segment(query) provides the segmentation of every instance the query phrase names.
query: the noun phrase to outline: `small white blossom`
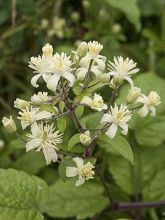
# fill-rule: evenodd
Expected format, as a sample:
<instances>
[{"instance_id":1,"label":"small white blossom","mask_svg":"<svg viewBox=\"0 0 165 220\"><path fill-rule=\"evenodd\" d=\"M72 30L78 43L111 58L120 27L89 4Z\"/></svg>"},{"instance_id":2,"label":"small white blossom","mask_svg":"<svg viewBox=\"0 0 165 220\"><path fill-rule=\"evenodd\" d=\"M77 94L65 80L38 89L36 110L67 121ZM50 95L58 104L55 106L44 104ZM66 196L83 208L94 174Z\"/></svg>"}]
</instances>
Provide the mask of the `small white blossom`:
<instances>
[{"instance_id":1,"label":"small white blossom","mask_svg":"<svg viewBox=\"0 0 165 220\"><path fill-rule=\"evenodd\" d=\"M124 58L120 56L118 57L114 57L114 62L110 62L109 60L109 67L110 73L109 71L109 76L113 76L112 83L113 84L117 86L121 85L124 80L128 81L130 84L132 88L133 86L133 82L131 78L133 74L134 74L140 71L138 70L140 69L136 68L136 64L133 60L128 58L124 59L122 59Z\"/></svg>"},{"instance_id":2,"label":"small white blossom","mask_svg":"<svg viewBox=\"0 0 165 220\"><path fill-rule=\"evenodd\" d=\"M89 54L92 59L94 59L98 56L100 52L103 48L103 45L102 45L96 41L90 41L89 43L88 41L88 46Z\"/></svg>"},{"instance_id":3,"label":"small white blossom","mask_svg":"<svg viewBox=\"0 0 165 220\"><path fill-rule=\"evenodd\" d=\"M111 124L109 128L106 133L111 139L115 137L118 128L119 126L122 130L122 134L125 135L127 135L128 131L128 122L131 118L131 112L129 111L127 106L122 104L119 108L115 103L114 109L111 105L111 108L109 112L104 114L102 120L101 118L101 123L104 124L109 123Z\"/></svg>"},{"instance_id":4,"label":"small white blossom","mask_svg":"<svg viewBox=\"0 0 165 220\"><path fill-rule=\"evenodd\" d=\"M90 131L85 131L85 133L80 135L80 141L82 145L87 146L90 144L91 144L92 140L90 135Z\"/></svg>"},{"instance_id":5,"label":"small white blossom","mask_svg":"<svg viewBox=\"0 0 165 220\"><path fill-rule=\"evenodd\" d=\"M49 43L45 44L46 45L42 48L43 56L46 57L52 57L53 53L53 49L52 45L51 45Z\"/></svg>"},{"instance_id":6,"label":"small white blossom","mask_svg":"<svg viewBox=\"0 0 165 220\"><path fill-rule=\"evenodd\" d=\"M135 102L137 99L141 94L141 89L137 87L134 87L130 89L127 96L127 101L128 103Z\"/></svg>"},{"instance_id":7,"label":"small white blossom","mask_svg":"<svg viewBox=\"0 0 165 220\"><path fill-rule=\"evenodd\" d=\"M78 46L77 50L75 54L79 56L78 57L82 58L83 57L87 54L88 48L88 44L87 43L83 41L84 42L81 42Z\"/></svg>"},{"instance_id":8,"label":"small white blossom","mask_svg":"<svg viewBox=\"0 0 165 220\"><path fill-rule=\"evenodd\" d=\"M82 104L86 104L87 105L91 107L89 108L99 111L105 110L107 109L107 105L105 104L104 103L103 98L99 95L95 93L94 96L94 97L92 100L90 97L86 96L84 96L80 103Z\"/></svg>"},{"instance_id":9,"label":"small white blossom","mask_svg":"<svg viewBox=\"0 0 165 220\"><path fill-rule=\"evenodd\" d=\"M9 133L13 133L16 132L17 128L16 127L15 121L13 119L11 115L10 118L5 117L4 116L2 121L4 128L5 126L5 128Z\"/></svg>"},{"instance_id":10,"label":"small white blossom","mask_svg":"<svg viewBox=\"0 0 165 220\"><path fill-rule=\"evenodd\" d=\"M51 163L51 161L56 162L58 157L56 151L57 149L58 151L57 144L58 144L62 142L62 134L59 134L59 130L55 131L55 129L53 126L53 124L49 125L48 124L44 125L42 121L39 125L37 123L33 123L31 130L32 134L28 134L27 136L29 140L26 144L26 150L27 152L33 149L36 149L36 151L40 151L41 150L43 151L46 162L47 165Z\"/></svg>"},{"instance_id":11,"label":"small white blossom","mask_svg":"<svg viewBox=\"0 0 165 220\"><path fill-rule=\"evenodd\" d=\"M155 116L156 114L156 109L155 107L159 105L161 103L160 98L160 97L156 91L151 91L148 96L146 96L143 94L138 98L136 102L138 103L142 103L143 105L143 106L138 112L138 113L141 117L145 117L150 111L151 116Z\"/></svg>"},{"instance_id":12,"label":"small white blossom","mask_svg":"<svg viewBox=\"0 0 165 220\"><path fill-rule=\"evenodd\" d=\"M77 176L79 177L75 184L77 186L79 186L85 183L85 180L93 179L94 178L93 175L95 174L93 170L94 166L95 167L92 163L88 162L85 165L83 159L78 157L74 158L73 157L73 161L76 163L77 167L67 167L66 170L66 176L69 177L73 177Z\"/></svg>"},{"instance_id":13,"label":"small white blossom","mask_svg":"<svg viewBox=\"0 0 165 220\"><path fill-rule=\"evenodd\" d=\"M20 116L18 118L21 122L22 129L24 129L30 125L31 125L37 121L40 120L45 119L49 119L53 116L52 115L50 112L44 111L39 111L39 108L33 108L29 109L28 108L24 109L23 108L20 112L19 110L19 114Z\"/></svg>"},{"instance_id":14,"label":"small white blossom","mask_svg":"<svg viewBox=\"0 0 165 220\"><path fill-rule=\"evenodd\" d=\"M14 106L15 108L20 109L30 108L30 103L24 100L17 98L14 102Z\"/></svg>"},{"instance_id":15,"label":"small white blossom","mask_svg":"<svg viewBox=\"0 0 165 220\"><path fill-rule=\"evenodd\" d=\"M46 102L47 102L51 99L50 95L49 97L47 92L38 92L38 93L33 95L31 98L32 103L35 105L41 105L45 103Z\"/></svg>"},{"instance_id":16,"label":"small white blossom","mask_svg":"<svg viewBox=\"0 0 165 220\"><path fill-rule=\"evenodd\" d=\"M61 54L57 53L53 56L53 58L51 66L51 72L53 73L49 79L48 78L47 85L48 89L53 90L51 91L56 91L56 88L61 77L62 77L68 80L69 81L69 85L70 87L74 84L75 78L73 74L72 75L72 71L71 67L72 63L70 59L70 56L67 56L65 52L64 54L63 51Z\"/></svg>"}]
</instances>

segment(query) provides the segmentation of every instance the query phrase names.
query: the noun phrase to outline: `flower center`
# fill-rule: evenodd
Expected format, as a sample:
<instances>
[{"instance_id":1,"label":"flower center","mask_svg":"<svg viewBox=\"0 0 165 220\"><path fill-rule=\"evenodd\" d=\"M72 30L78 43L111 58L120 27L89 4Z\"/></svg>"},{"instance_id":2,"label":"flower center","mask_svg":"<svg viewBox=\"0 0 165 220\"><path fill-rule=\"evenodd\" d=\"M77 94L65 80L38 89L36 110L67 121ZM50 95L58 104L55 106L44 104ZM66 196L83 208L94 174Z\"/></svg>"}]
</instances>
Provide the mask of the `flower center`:
<instances>
[{"instance_id":1,"label":"flower center","mask_svg":"<svg viewBox=\"0 0 165 220\"><path fill-rule=\"evenodd\" d=\"M94 171L92 170L93 166L84 165L81 169L80 172L81 176L88 180L88 179L92 179L94 174Z\"/></svg>"},{"instance_id":2,"label":"flower center","mask_svg":"<svg viewBox=\"0 0 165 220\"><path fill-rule=\"evenodd\" d=\"M22 117L23 121L30 122L32 122L32 118L31 113L27 112L24 112L22 115Z\"/></svg>"},{"instance_id":3,"label":"flower center","mask_svg":"<svg viewBox=\"0 0 165 220\"><path fill-rule=\"evenodd\" d=\"M44 140L48 139L48 132L47 131L43 131L42 136L43 141Z\"/></svg>"},{"instance_id":4,"label":"flower center","mask_svg":"<svg viewBox=\"0 0 165 220\"><path fill-rule=\"evenodd\" d=\"M91 106L94 107L98 108L102 107L103 104L103 100L99 99L101 100L93 101L92 100Z\"/></svg>"},{"instance_id":5,"label":"flower center","mask_svg":"<svg viewBox=\"0 0 165 220\"><path fill-rule=\"evenodd\" d=\"M116 119L119 121L121 121L123 119L124 115L124 113L119 111L116 115Z\"/></svg>"}]
</instances>

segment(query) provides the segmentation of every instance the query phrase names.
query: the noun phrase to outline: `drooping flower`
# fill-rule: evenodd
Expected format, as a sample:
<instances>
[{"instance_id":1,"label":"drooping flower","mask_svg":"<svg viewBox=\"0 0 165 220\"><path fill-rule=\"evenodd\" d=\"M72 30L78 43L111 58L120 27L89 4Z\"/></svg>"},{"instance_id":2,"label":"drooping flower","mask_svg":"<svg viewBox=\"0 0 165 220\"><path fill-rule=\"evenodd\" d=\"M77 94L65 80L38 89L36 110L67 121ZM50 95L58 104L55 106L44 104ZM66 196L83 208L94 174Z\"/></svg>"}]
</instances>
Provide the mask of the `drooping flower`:
<instances>
[{"instance_id":1,"label":"drooping flower","mask_svg":"<svg viewBox=\"0 0 165 220\"><path fill-rule=\"evenodd\" d=\"M92 73L96 76L97 79L100 75L102 75L105 68L106 57L99 55L93 60L93 61L90 71ZM77 69L76 74L78 80L82 80L84 79L86 74L87 74L89 67L91 58L89 54L88 52L85 56L81 59L79 63L80 67Z\"/></svg>"},{"instance_id":2,"label":"drooping flower","mask_svg":"<svg viewBox=\"0 0 165 220\"><path fill-rule=\"evenodd\" d=\"M54 125L53 124L49 125L48 124L44 125L42 121L40 124L34 123L32 124L31 129L31 134L28 134L27 136L29 141L26 144L26 150L27 152L33 149L37 149L35 150L38 151L42 150L45 158L46 162L47 165L51 163L51 161L56 162L58 157L56 151L57 149L58 151L57 144L58 144L62 142L62 134L59 134L59 130L55 131Z\"/></svg>"},{"instance_id":3,"label":"drooping flower","mask_svg":"<svg viewBox=\"0 0 165 220\"><path fill-rule=\"evenodd\" d=\"M160 98L160 97L156 91L151 91L148 96L146 96L143 94L138 98L136 102L138 103L142 103L143 105L143 106L138 112L138 113L141 117L145 117L150 111L151 116L155 116L156 114L156 109L155 107L159 105L161 103Z\"/></svg>"},{"instance_id":4,"label":"drooping flower","mask_svg":"<svg viewBox=\"0 0 165 220\"><path fill-rule=\"evenodd\" d=\"M92 59L94 59L98 56L100 52L103 48L103 45L102 45L96 41L90 41L89 43L88 41L88 46L89 54Z\"/></svg>"},{"instance_id":5,"label":"drooping flower","mask_svg":"<svg viewBox=\"0 0 165 220\"><path fill-rule=\"evenodd\" d=\"M21 122L22 129L24 129L30 125L31 125L37 121L40 120L45 119L49 119L53 116L52 115L50 112L44 111L39 111L39 108L30 108L32 109L24 108L26 109L22 109L18 114L20 115L18 118Z\"/></svg>"},{"instance_id":6,"label":"drooping flower","mask_svg":"<svg viewBox=\"0 0 165 220\"><path fill-rule=\"evenodd\" d=\"M38 93L33 95L31 98L32 103L35 105L40 105L44 104L44 103L49 101L51 98L52 97L48 96L48 92L38 92Z\"/></svg>"},{"instance_id":7,"label":"drooping flower","mask_svg":"<svg viewBox=\"0 0 165 220\"><path fill-rule=\"evenodd\" d=\"M28 101L17 98L14 102L14 107L18 109L21 109L30 108L30 103Z\"/></svg>"},{"instance_id":8,"label":"drooping flower","mask_svg":"<svg viewBox=\"0 0 165 220\"><path fill-rule=\"evenodd\" d=\"M134 87L130 89L127 96L127 101L128 103L135 102L137 99L141 94L141 89L137 87Z\"/></svg>"},{"instance_id":9,"label":"drooping flower","mask_svg":"<svg viewBox=\"0 0 165 220\"><path fill-rule=\"evenodd\" d=\"M85 183L85 180L93 179L94 177L92 176L96 173L93 170L94 166L95 167L92 163L88 162L85 165L83 159L78 157L74 158L73 159L73 160L76 164L77 167L67 167L66 170L66 176L69 177L73 177L78 176L78 179L75 184L77 186L79 186Z\"/></svg>"},{"instance_id":10,"label":"drooping flower","mask_svg":"<svg viewBox=\"0 0 165 220\"><path fill-rule=\"evenodd\" d=\"M75 78L73 74L72 75L72 71L71 67L72 63L70 59L70 56L67 56L66 53L62 53L64 52L60 53L62 54L56 53L53 57L51 68L51 72L53 73L49 79L48 78L47 85L48 89L53 90L51 91L56 91L56 88L61 77L65 78L66 79L69 81L69 86L71 87L73 84L75 80Z\"/></svg>"},{"instance_id":11,"label":"drooping flower","mask_svg":"<svg viewBox=\"0 0 165 220\"><path fill-rule=\"evenodd\" d=\"M113 108L111 105L111 108L109 112L104 114L102 120L101 118L101 123L103 124L110 123L110 127L108 129L106 133L111 139L115 137L118 128L119 126L122 130L122 132L120 132L124 135L127 135L128 131L128 122L131 118L131 112L129 111L127 106L123 104L119 107L115 104L115 105Z\"/></svg>"},{"instance_id":12,"label":"drooping flower","mask_svg":"<svg viewBox=\"0 0 165 220\"><path fill-rule=\"evenodd\" d=\"M80 137L80 141L82 145L87 146L90 144L91 144L92 140L90 135L90 131L85 131L85 133L81 134Z\"/></svg>"},{"instance_id":13,"label":"drooping flower","mask_svg":"<svg viewBox=\"0 0 165 220\"><path fill-rule=\"evenodd\" d=\"M2 121L4 128L5 126L5 128L9 133L13 133L16 132L17 128L15 122L12 117L11 115L10 118L5 117L4 116Z\"/></svg>"},{"instance_id":14,"label":"drooping flower","mask_svg":"<svg viewBox=\"0 0 165 220\"><path fill-rule=\"evenodd\" d=\"M82 104L86 104L87 105L91 107L89 108L99 111L105 110L107 109L107 105L105 104L104 103L103 98L99 95L95 93L94 96L94 97L92 100L90 97L86 96L84 96L80 103Z\"/></svg>"},{"instance_id":15,"label":"drooping flower","mask_svg":"<svg viewBox=\"0 0 165 220\"><path fill-rule=\"evenodd\" d=\"M109 76L113 76L112 80L112 84L116 86L120 86L123 82L125 80L129 82L132 88L133 86L133 82L131 78L133 74L135 74L140 71L139 70L136 66L137 65L133 60L128 58L124 59L122 59L124 58L120 56L118 57L114 57L114 62L109 61L108 68L109 66Z\"/></svg>"}]
</instances>

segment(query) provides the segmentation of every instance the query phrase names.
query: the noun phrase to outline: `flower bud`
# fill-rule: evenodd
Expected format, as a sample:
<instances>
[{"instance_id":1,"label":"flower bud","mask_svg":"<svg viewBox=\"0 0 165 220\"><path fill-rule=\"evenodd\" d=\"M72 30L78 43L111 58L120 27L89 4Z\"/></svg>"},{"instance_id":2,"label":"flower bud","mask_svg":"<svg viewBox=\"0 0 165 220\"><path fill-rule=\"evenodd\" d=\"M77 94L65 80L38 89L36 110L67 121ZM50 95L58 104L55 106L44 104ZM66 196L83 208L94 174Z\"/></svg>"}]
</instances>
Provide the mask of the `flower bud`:
<instances>
[{"instance_id":1,"label":"flower bud","mask_svg":"<svg viewBox=\"0 0 165 220\"><path fill-rule=\"evenodd\" d=\"M24 100L17 98L14 102L14 106L15 108L20 109L30 108L30 103Z\"/></svg>"},{"instance_id":2,"label":"flower bud","mask_svg":"<svg viewBox=\"0 0 165 220\"><path fill-rule=\"evenodd\" d=\"M133 87L133 88L129 90L129 92L127 96L127 101L128 103L135 102L140 95L141 93L141 89L137 87Z\"/></svg>"},{"instance_id":3,"label":"flower bud","mask_svg":"<svg viewBox=\"0 0 165 220\"><path fill-rule=\"evenodd\" d=\"M83 0L82 5L83 3L84 8L89 8L90 6L91 5L89 0Z\"/></svg>"},{"instance_id":4,"label":"flower bud","mask_svg":"<svg viewBox=\"0 0 165 220\"><path fill-rule=\"evenodd\" d=\"M11 118L3 117L3 118L2 122L4 126L9 133L13 133L16 132L16 128L17 130L16 125L13 119L12 120L12 116L9 117Z\"/></svg>"},{"instance_id":5,"label":"flower bud","mask_svg":"<svg viewBox=\"0 0 165 220\"><path fill-rule=\"evenodd\" d=\"M112 32L116 34L120 32L121 30L121 25L117 23L113 25L112 28Z\"/></svg>"},{"instance_id":6,"label":"flower bud","mask_svg":"<svg viewBox=\"0 0 165 220\"><path fill-rule=\"evenodd\" d=\"M0 140L0 150L4 148L4 141L2 140Z\"/></svg>"},{"instance_id":7,"label":"flower bud","mask_svg":"<svg viewBox=\"0 0 165 220\"><path fill-rule=\"evenodd\" d=\"M84 132L86 133L80 135L80 141L82 145L87 146L91 144L92 140L90 136L90 132L88 131Z\"/></svg>"},{"instance_id":8,"label":"flower bud","mask_svg":"<svg viewBox=\"0 0 165 220\"><path fill-rule=\"evenodd\" d=\"M107 74L102 74L99 76L99 80L106 83L107 82L110 80L110 76Z\"/></svg>"},{"instance_id":9,"label":"flower bud","mask_svg":"<svg viewBox=\"0 0 165 220\"><path fill-rule=\"evenodd\" d=\"M43 55L46 57L51 57L53 54L53 49L52 45L51 45L49 43L45 44L45 45L42 49Z\"/></svg>"},{"instance_id":10,"label":"flower bud","mask_svg":"<svg viewBox=\"0 0 165 220\"><path fill-rule=\"evenodd\" d=\"M79 12L75 11L71 13L71 19L75 22L77 22L79 20L80 16Z\"/></svg>"},{"instance_id":11,"label":"flower bud","mask_svg":"<svg viewBox=\"0 0 165 220\"><path fill-rule=\"evenodd\" d=\"M118 86L122 85L123 81L123 78L114 76L112 80L114 85L117 87L120 87Z\"/></svg>"},{"instance_id":12,"label":"flower bud","mask_svg":"<svg viewBox=\"0 0 165 220\"><path fill-rule=\"evenodd\" d=\"M79 57L81 58L85 56L88 50L88 44L84 41L80 43L76 52Z\"/></svg>"}]
</instances>

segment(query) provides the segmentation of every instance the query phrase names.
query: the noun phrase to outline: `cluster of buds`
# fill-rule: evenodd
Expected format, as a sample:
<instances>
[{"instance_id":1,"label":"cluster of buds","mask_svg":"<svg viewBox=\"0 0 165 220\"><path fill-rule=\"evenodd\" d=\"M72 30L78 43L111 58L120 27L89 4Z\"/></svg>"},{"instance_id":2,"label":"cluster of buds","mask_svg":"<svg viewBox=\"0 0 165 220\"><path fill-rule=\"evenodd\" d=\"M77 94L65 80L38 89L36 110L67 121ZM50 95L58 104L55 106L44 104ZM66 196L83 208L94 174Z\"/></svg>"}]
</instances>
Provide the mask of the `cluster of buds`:
<instances>
[{"instance_id":1,"label":"cluster of buds","mask_svg":"<svg viewBox=\"0 0 165 220\"><path fill-rule=\"evenodd\" d=\"M29 66L34 71L34 75L31 80L32 87L39 88L39 83L45 83L45 91L39 91L32 96L29 101L24 100L17 98L13 105L18 111L18 119L23 130L27 129L29 131L26 141L26 151L34 150L43 152L47 164L61 160L62 149L58 147L63 143L63 135L56 127L58 119L64 116L72 117L75 126L79 133L79 140L84 150L83 155L73 155L72 162L73 166L66 167L66 177L72 177L79 176L75 186L79 186L87 180L92 179L95 173L94 170L95 166L90 162L85 162L83 158L93 155L96 139L105 133L110 139L114 138L118 131L124 135L128 134L128 124L131 119L133 110L136 110L140 117L145 117L149 112L152 116L156 116L156 107L161 103L160 98L156 91L151 91L148 96L142 94L141 89L136 87L131 77L139 72L135 62L132 59L120 57L114 57L114 62L108 61L108 65L106 65L106 57L99 54L104 46L96 41L89 42L81 42L76 51L73 51L73 56L69 56L65 53L54 53L52 45L46 44L42 49L42 55L35 57L30 57ZM76 110L80 105L88 109L87 113L95 111L103 114L98 128L89 130L88 128L82 126L80 119L76 116ZM131 85L126 98L127 104L116 105L115 100L119 89L126 80ZM9 118L4 117L2 122L5 128L11 133L18 133L14 120L11 115ZM98 89L105 86L109 86L109 94L107 94L109 102L105 103L104 99L99 93ZM130 109L130 103L134 106ZM63 109L59 108L62 103Z\"/></svg>"}]
</instances>

